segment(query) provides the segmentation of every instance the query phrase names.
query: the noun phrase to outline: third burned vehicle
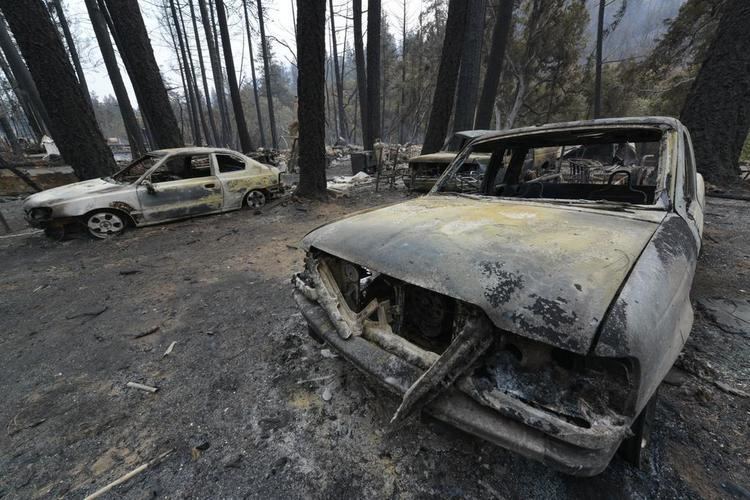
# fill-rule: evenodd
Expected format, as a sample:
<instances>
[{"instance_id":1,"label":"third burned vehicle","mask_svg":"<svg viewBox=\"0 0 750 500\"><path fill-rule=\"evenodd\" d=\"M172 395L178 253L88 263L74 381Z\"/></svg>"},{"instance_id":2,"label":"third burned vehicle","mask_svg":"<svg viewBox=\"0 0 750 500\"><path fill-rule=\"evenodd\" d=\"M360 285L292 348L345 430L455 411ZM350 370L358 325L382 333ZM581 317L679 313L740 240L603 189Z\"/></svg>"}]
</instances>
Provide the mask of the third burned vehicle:
<instances>
[{"instance_id":1,"label":"third burned vehicle","mask_svg":"<svg viewBox=\"0 0 750 500\"><path fill-rule=\"evenodd\" d=\"M439 152L421 155L410 159L408 163L409 167L408 172L404 177L405 186L411 190L425 192L430 190L443 173L455 158L459 151L472 140L485 134L492 132L488 130L468 130L454 133L445 143ZM464 163L461 175L456 176L456 180L472 183L473 179L483 171L489 159L488 155L481 154L472 156Z\"/></svg>"},{"instance_id":2,"label":"third burned vehicle","mask_svg":"<svg viewBox=\"0 0 750 500\"><path fill-rule=\"evenodd\" d=\"M648 117L555 124L484 135L463 150L427 196L356 215L318 228L305 238L306 267L295 279L295 297L314 335L332 345L344 358L402 398L394 424L422 409L470 433L571 474L591 476L602 471L619 448L626 459L637 464L648 441L657 389L684 345L692 327L693 311L689 298L703 227L704 193L702 177L696 173L689 133L679 121L670 118ZM491 158L477 185L460 184L454 179L468 158L478 153ZM537 148L559 148L556 162L543 170L525 160ZM565 153L590 146L605 152L595 159Z\"/></svg>"}]
</instances>

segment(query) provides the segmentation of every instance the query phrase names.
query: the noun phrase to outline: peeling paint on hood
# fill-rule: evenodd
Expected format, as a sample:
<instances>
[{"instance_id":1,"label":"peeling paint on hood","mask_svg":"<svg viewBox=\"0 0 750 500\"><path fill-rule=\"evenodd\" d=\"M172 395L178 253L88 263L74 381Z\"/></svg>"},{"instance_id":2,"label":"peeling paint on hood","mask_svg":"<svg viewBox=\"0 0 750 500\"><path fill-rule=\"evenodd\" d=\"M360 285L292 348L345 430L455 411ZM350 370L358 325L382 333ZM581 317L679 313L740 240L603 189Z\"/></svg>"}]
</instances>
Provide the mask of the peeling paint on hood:
<instances>
[{"instance_id":1,"label":"peeling paint on hood","mask_svg":"<svg viewBox=\"0 0 750 500\"><path fill-rule=\"evenodd\" d=\"M110 193L129 188L130 184L118 184L100 179L92 179L62 186L36 193L26 198L24 202L24 207L29 208L52 205L56 203L72 201L79 197L89 197L96 194L103 193Z\"/></svg>"},{"instance_id":2,"label":"peeling paint on hood","mask_svg":"<svg viewBox=\"0 0 750 500\"><path fill-rule=\"evenodd\" d=\"M440 195L431 195L404 203L364 213L326 225L310 233L303 242L306 249L314 248L404 281L481 307L497 327L571 351L585 353L589 351L599 325L622 283L666 213L661 211L616 212L554 204Z\"/></svg>"}]
</instances>

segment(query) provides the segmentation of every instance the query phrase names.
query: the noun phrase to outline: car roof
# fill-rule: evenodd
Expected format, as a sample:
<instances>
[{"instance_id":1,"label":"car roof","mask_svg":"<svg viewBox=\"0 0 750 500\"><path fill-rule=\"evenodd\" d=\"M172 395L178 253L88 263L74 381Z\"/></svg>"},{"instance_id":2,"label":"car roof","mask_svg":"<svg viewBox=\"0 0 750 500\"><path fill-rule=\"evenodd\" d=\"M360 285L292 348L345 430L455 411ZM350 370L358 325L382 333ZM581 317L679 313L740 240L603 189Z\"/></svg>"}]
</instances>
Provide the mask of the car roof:
<instances>
[{"instance_id":1,"label":"car roof","mask_svg":"<svg viewBox=\"0 0 750 500\"><path fill-rule=\"evenodd\" d=\"M482 139L488 139L501 138L505 136L514 136L529 133L534 133L567 129L616 126L621 126L626 128L630 126L636 127L641 126L664 127L679 130L682 125L678 119L672 117L658 116L643 116L639 117L628 117L587 120L554 123L537 126L531 126L500 131L493 131L490 133L482 135Z\"/></svg>"},{"instance_id":2,"label":"car roof","mask_svg":"<svg viewBox=\"0 0 750 500\"><path fill-rule=\"evenodd\" d=\"M180 148L170 148L151 151L150 154L162 155L183 154L203 154L218 153L243 154L236 151L226 148L204 147L184 147Z\"/></svg>"},{"instance_id":3,"label":"car roof","mask_svg":"<svg viewBox=\"0 0 750 500\"><path fill-rule=\"evenodd\" d=\"M490 130L479 129L475 130L470 130L458 131L453 134L457 136L469 138L473 138L481 136L492 133L498 132L498 130Z\"/></svg>"}]
</instances>

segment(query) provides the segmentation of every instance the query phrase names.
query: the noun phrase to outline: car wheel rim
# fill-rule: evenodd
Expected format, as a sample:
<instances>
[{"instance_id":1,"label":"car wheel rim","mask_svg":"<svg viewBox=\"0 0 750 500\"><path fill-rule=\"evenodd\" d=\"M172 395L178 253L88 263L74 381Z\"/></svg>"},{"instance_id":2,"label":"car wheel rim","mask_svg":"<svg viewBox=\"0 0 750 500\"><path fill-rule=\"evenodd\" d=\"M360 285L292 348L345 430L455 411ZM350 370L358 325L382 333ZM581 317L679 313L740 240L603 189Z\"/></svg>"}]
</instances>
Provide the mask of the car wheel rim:
<instances>
[{"instance_id":1,"label":"car wheel rim","mask_svg":"<svg viewBox=\"0 0 750 500\"><path fill-rule=\"evenodd\" d=\"M122 218L116 214L108 212L93 213L87 220L87 226L90 233L95 237L103 239L113 236L120 233L124 230L124 222Z\"/></svg>"},{"instance_id":2,"label":"car wheel rim","mask_svg":"<svg viewBox=\"0 0 750 500\"><path fill-rule=\"evenodd\" d=\"M247 205L252 208L259 208L265 205L266 200L264 194L258 191L253 191L248 194L247 199Z\"/></svg>"}]
</instances>

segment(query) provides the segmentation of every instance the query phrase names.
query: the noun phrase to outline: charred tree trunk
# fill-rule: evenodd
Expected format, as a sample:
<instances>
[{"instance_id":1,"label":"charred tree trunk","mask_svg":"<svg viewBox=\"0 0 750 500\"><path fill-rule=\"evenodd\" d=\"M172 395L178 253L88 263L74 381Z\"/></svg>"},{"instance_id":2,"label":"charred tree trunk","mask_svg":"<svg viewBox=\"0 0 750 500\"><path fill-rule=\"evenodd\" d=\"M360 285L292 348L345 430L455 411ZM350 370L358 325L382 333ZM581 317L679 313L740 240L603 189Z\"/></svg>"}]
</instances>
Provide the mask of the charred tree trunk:
<instances>
[{"instance_id":1,"label":"charred tree trunk","mask_svg":"<svg viewBox=\"0 0 750 500\"><path fill-rule=\"evenodd\" d=\"M137 93L141 107L141 112L145 117L158 148L181 147L182 142L178 125L159 70L137 0L106 0L106 2L117 37L118 47L123 55L123 60L127 69L131 82Z\"/></svg>"},{"instance_id":2,"label":"charred tree trunk","mask_svg":"<svg viewBox=\"0 0 750 500\"><path fill-rule=\"evenodd\" d=\"M493 114L499 82L505 59L506 50L512 29L513 6L514 0L499 0L496 15L487 67L482 89L477 108L474 129L489 129ZM500 128L500 124L496 122L496 128Z\"/></svg>"},{"instance_id":3,"label":"charred tree trunk","mask_svg":"<svg viewBox=\"0 0 750 500\"><path fill-rule=\"evenodd\" d=\"M421 154L431 153L440 150L446 137L453 108L458 73L460 67L466 15L466 0L450 0L440 63L430 116Z\"/></svg>"},{"instance_id":4,"label":"charred tree trunk","mask_svg":"<svg viewBox=\"0 0 750 500\"><path fill-rule=\"evenodd\" d=\"M116 167L111 151L104 140L91 107L78 83L74 70L66 54L65 48L41 0L28 0L19 4L16 0L0 0L0 7L14 35L36 85L40 96L50 116L50 131L62 155L74 170L80 179L87 179L111 174Z\"/></svg>"},{"instance_id":5,"label":"charred tree trunk","mask_svg":"<svg viewBox=\"0 0 750 500\"><path fill-rule=\"evenodd\" d=\"M200 145L202 141L201 131L197 101L194 91L194 86L191 80L190 67L184 41L183 34L176 6L174 0L170 0L170 6L177 45L175 48L179 51L178 57L181 61L182 75L184 91L189 104L189 113L191 117L191 126L193 145Z\"/></svg>"},{"instance_id":6,"label":"charred tree trunk","mask_svg":"<svg viewBox=\"0 0 750 500\"><path fill-rule=\"evenodd\" d=\"M82 67L80 61L77 50L75 46L63 8L61 0L52 0L60 24L62 29L65 40L80 84L88 100L91 104L90 94Z\"/></svg>"},{"instance_id":7,"label":"charred tree trunk","mask_svg":"<svg viewBox=\"0 0 750 500\"><path fill-rule=\"evenodd\" d=\"M243 0L243 5L248 42L248 46L250 58L252 83L253 87L254 100L256 109L259 130L261 143L262 147L267 147L266 137L264 129L257 82L252 41L252 35L250 27L249 14L249 10L247 6L247 0Z\"/></svg>"},{"instance_id":8,"label":"charred tree trunk","mask_svg":"<svg viewBox=\"0 0 750 500\"><path fill-rule=\"evenodd\" d=\"M227 70L227 76L234 112L240 144L243 153L251 152L255 149L249 135L242 106L241 98L237 81L232 52L231 43L223 0L216 0L217 15L224 55L225 63Z\"/></svg>"},{"instance_id":9,"label":"charred tree trunk","mask_svg":"<svg viewBox=\"0 0 750 500\"><path fill-rule=\"evenodd\" d=\"M210 92L207 80L200 38L195 10L193 0L188 0L190 11L190 16L192 20L192 25L196 43L196 50L198 57L202 83L205 97L208 118L214 145L219 145L221 141L220 137L214 116L211 103ZM205 134L208 136L208 132Z\"/></svg>"},{"instance_id":10,"label":"charred tree trunk","mask_svg":"<svg viewBox=\"0 0 750 500\"><path fill-rule=\"evenodd\" d=\"M184 39L186 55L189 69L190 81L195 99L199 121L202 130L202 134L207 144L211 143L210 134L203 108L202 98L198 86L194 62L189 41L188 31L185 24L182 9L179 3L177 4L180 22Z\"/></svg>"},{"instance_id":11,"label":"charred tree trunk","mask_svg":"<svg viewBox=\"0 0 750 500\"><path fill-rule=\"evenodd\" d=\"M715 38L687 97L680 118L690 131L693 141L697 169L711 182L720 184L737 183L739 174L739 157L750 128L750 37L747 33L747 28L750 24L750 4L745 0L728 0L725 4Z\"/></svg>"},{"instance_id":12,"label":"charred tree trunk","mask_svg":"<svg viewBox=\"0 0 750 500\"><path fill-rule=\"evenodd\" d=\"M382 17L380 0L368 0L367 32L367 92L366 96L368 117L364 149L373 150L375 140L381 136L380 123L380 108L381 48L381 27Z\"/></svg>"},{"instance_id":13,"label":"charred tree trunk","mask_svg":"<svg viewBox=\"0 0 750 500\"><path fill-rule=\"evenodd\" d=\"M141 130L139 126L120 72L105 20L97 5L96 0L85 0L86 5L95 35L115 94L131 148L131 153L134 158L143 155L146 151Z\"/></svg>"},{"instance_id":14,"label":"charred tree trunk","mask_svg":"<svg viewBox=\"0 0 750 500\"><path fill-rule=\"evenodd\" d=\"M164 17L173 47L177 56L178 70L185 100L185 105L187 109L188 119L188 124L190 128L190 137L192 142L194 135L193 129L194 127L194 115L191 108L186 79L183 64L182 53L180 49L180 45L175 36L175 31L173 28L173 17L171 13L171 9L166 2L162 4L164 11ZM182 103L178 97L177 102L179 113L179 119L178 121L183 141L185 140L185 119L182 106Z\"/></svg>"},{"instance_id":15,"label":"charred tree trunk","mask_svg":"<svg viewBox=\"0 0 750 500\"><path fill-rule=\"evenodd\" d=\"M406 54L406 38L407 32L406 28L407 16L407 5L406 0L403 0L402 5L403 9L402 14L402 56L401 79L400 98L398 108L399 124L398 141L401 145L406 142L404 133L405 129L405 123L406 117L405 113L406 97Z\"/></svg>"},{"instance_id":16,"label":"charred tree trunk","mask_svg":"<svg viewBox=\"0 0 750 500\"><path fill-rule=\"evenodd\" d=\"M0 109L0 127L10 145L13 156L22 156L23 151L15 131L9 120L5 110Z\"/></svg>"},{"instance_id":17,"label":"charred tree trunk","mask_svg":"<svg viewBox=\"0 0 750 500\"><path fill-rule=\"evenodd\" d=\"M44 133L50 134L50 120L41 98L39 92L30 72L20 55L7 30L5 22L0 18L0 45L18 85L19 89L24 95L29 107L42 127Z\"/></svg>"},{"instance_id":18,"label":"charred tree trunk","mask_svg":"<svg viewBox=\"0 0 750 500\"><path fill-rule=\"evenodd\" d=\"M367 127L368 119L367 96L367 73L365 59L364 44L362 26L362 0L353 0L353 31L355 51L355 59L357 84L363 145L367 142Z\"/></svg>"},{"instance_id":19,"label":"charred tree trunk","mask_svg":"<svg viewBox=\"0 0 750 500\"><path fill-rule=\"evenodd\" d=\"M0 67L14 94L22 109L28 124L31 128L31 135L39 141L44 134L44 126L41 120L35 112L27 94L20 88L6 60L0 50Z\"/></svg>"},{"instance_id":20,"label":"charred tree trunk","mask_svg":"<svg viewBox=\"0 0 750 500\"><path fill-rule=\"evenodd\" d=\"M209 16L206 0L198 0L199 9L206 39L206 43L209 55L216 94L217 105L219 109L222 127L221 140L222 145L227 146L230 144L232 135L231 126L224 88L223 72L217 46L215 42L214 30L212 25L213 11L211 11L211 16Z\"/></svg>"},{"instance_id":21,"label":"charred tree trunk","mask_svg":"<svg viewBox=\"0 0 750 500\"><path fill-rule=\"evenodd\" d=\"M334 16L333 0L329 0L330 12L330 25L331 33L332 55L333 58L336 88L336 99L338 119L338 128L337 135L342 138L348 143L349 142L348 131L348 127L345 112L343 90L343 76L341 73L338 56L338 51Z\"/></svg>"},{"instance_id":22,"label":"charred tree trunk","mask_svg":"<svg viewBox=\"0 0 750 500\"><path fill-rule=\"evenodd\" d=\"M265 27L263 9L261 0L257 0L259 28L260 32L264 69L264 81L268 103L269 119L271 131L272 147L278 150L278 143L272 91L272 82L270 70L270 57L268 47L268 43L265 34Z\"/></svg>"},{"instance_id":23,"label":"charred tree trunk","mask_svg":"<svg viewBox=\"0 0 750 500\"><path fill-rule=\"evenodd\" d=\"M473 127L480 75L482 44L484 31L485 9L484 0L467 0L465 30L458 83L453 130L458 131L471 129Z\"/></svg>"},{"instance_id":24,"label":"charred tree trunk","mask_svg":"<svg viewBox=\"0 0 750 500\"><path fill-rule=\"evenodd\" d=\"M300 181L296 191L298 196L316 199L327 199L325 144L325 22L326 0L297 0L298 14L297 41L298 81L299 107L298 111L299 123L299 145Z\"/></svg>"},{"instance_id":25,"label":"charred tree trunk","mask_svg":"<svg viewBox=\"0 0 750 500\"><path fill-rule=\"evenodd\" d=\"M118 49L119 54L127 71L129 65L127 59L127 52L122 49L123 45L120 39L107 6L104 0L97 0L98 7L104 18L109 30L112 39ZM145 99L141 94L141 89L133 85L133 89L138 103L138 107L141 111L141 118L143 125L144 136L147 142L147 149L154 149L155 143L149 124L148 118L143 112ZM180 133L181 144L182 142L182 134Z\"/></svg>"},{"instance_id":26,"label":"charred tree trunk","mask_svg":"<svg viewBox=\"0 0 750 500\"><path fill-rule=\"evenodd\" d=\"M602 108L602 75L604 23L606 0L599 0L599 6L597 28L596 53L595 70L595 81L593 109L593 119L601 118Z\"/></svg>"}]
</instances>

